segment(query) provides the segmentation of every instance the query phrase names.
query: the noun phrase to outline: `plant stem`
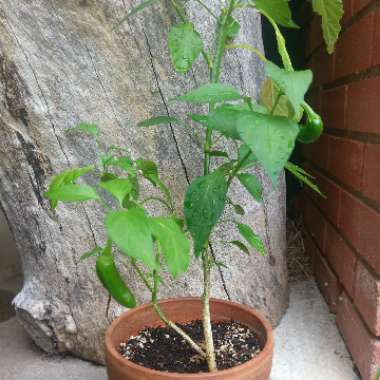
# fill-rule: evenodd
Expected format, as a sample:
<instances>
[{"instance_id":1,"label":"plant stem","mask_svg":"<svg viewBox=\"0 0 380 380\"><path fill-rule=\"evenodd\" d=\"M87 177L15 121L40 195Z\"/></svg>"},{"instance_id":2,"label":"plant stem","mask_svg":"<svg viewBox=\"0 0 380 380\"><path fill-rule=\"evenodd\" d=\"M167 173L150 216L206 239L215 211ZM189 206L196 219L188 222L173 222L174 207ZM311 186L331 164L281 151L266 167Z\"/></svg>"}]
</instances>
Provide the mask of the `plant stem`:
<instances>
[{"instance_id":1,"label":"plant stem","mask_svg":"<svg viewBox=\"0 0 380 380\"><path fill-rule=\"evenodd\" d=\"M157 303L153 303L153 307L155 311L160 318L167 326L175 331L190 345L192 349L202 357L206 357L206 353L201 349L199 345L194 342L190 336L185 333L182 329L170 320L166 318L162 311Z\"/></svg>"},{"instance_id":2,"label":"plant stem","mask_svg":"<svg viewBox=\"0 0 380 380\"><path fill-rule=\"evenodd\" d=\"M226 45L226 49L243 49L251 52L256 54L260 59L261 61L266 62L267 62L267 60L264 54L258 49L248 44L239 44L235 45L233 44L229 44L231 45Z\"/></svg>"},{"instance_id":3,"label":"plant stem","mask_svg":"<svg viewBox=\"0 0 380 380\"><path fill-rule=\"evenodd\" d=\"M178 4L176 0L171 0L171 2L177 14L180 18L182 22L187 22L187 18L185 13L182 7Z\"/></svg>"},{"instance_id":4,"label":"plant stem","mask_svg":"<svg viewBox=\"0 0 380 380\"><path fill-rule=\"evenodd\" d=\"M283 94L282 92L278 92L280 93L278 94L272 109L270 113L271 116L273 116L276 109L279 103L280 99Z\"/></svg>"},{"instance_id":5,"label":"plant stem","mask_svg":"<svg viewBox=\"0 0 380 380\"><path fill-rule=\"evenodd\" d=\"M284 67L287 71L294 71L291 59L290 58L289 54L286 48L286 44L285 39L278 26L276 23L265 11L261 10L261 12L268 20L272 25L274 29L280 54L281 56Z\"/></svg>"},{"instance_id":6,"label":"plant stem","mask_svg":"<svg viewBox=\"0 0 380 380\"><path fill-rule=\"evenodd\" d=\"M132 259L131 262L133 267L136 271L138 275L150 292L153 293L153 287L152 287L144 273L142 271L137 264L135 259Z\"/></svg>"},{"instance_id":7,"label":"plant stem","mask_svg":"<svg viewBox=\"0 0 380 380\"><path fill-rule=\"evenodd\" d=\"M231 173L229 177L227 182L229 187L233 179L238 172L244 164L247 159L248 159L251 154L250 150L237 164Z\"/></svg>"},{"instance_id":8,"label":"plant stem","mask_svg":"<svg viewBox=\"0 0 380 380\"><path fill-rule=\"evenodd\" d=\"M171 205L163 199L158 197L152 196L145 198L141 203L142 205L148 202L153 200L162 203L172 214L174 211L172 205Z\"/></svg>"},{"instance_id":9,"label":"plant stem","mask_svg":"<svg viewBox=\"0 0 380 380\"><path fill-rule=\"evenodd\" d=\"M203 7L214 19L218 19L218 18L207 5L200 0L194 0Z\"/></svg>"},{"instance_id":10,"label":"plant stem","mask_svg":"<svg viewBox=\"0 0 380 380\"><path fill-rule=\"evenodd\" d=\"M215 353L212 330L210 310L211 279L211 270L212 266L208 249L206 248L202 254L202 260L204 280L204 286L202 302L203 302L203 326L206 349L206 355L209 371L213 372L217 371L217 367L215 357ZM223 58L225 51L225 47L227 39L228 38L226 28L227 22L232 13L236 3L236 0L230 0L227 11L223 10L218 20L218 27L216 39L216 49L211 72L210 79L210 83L217 83L220 77ZM204 149L204 175L209 174L210 160L210 152L212 149L212 129L208 127L206 134ZM211 103L209 107L210 112L215 108L215 104Z\"/></svg>"},{"instance_id":11,"label":"plant stem","mask_svg":"<svg viewBox=\"0 0 380 380\"><path fill-rule=\"evenodd\" d=\"M224 54L227 37L226 28L226 23L228 18L231 14L236 0L231 0L229 7L226 13L222 13L219 19L218 27L219 27L216 39L216 49L215 56L213 61L212 68L210 76L210 83L217 83L220 77L222 62ZM205 156L204 161L204 175L208 174L209 170L210 160L210 153L212 146L212 129L208 128L206 133L206 137L204 149ZM215 108L215 104L210 103L209 110L211 111Z\"/></svg>"},{"instance_id":12,"label":"plant stem","mask_svg":"<svg viewBox=\"0 0 380 380\"><path fill-rule=\"evenodd\" d=\"M152 294L152 304L153 308L160 319L170 328L177 332L192 348L196 352L203 357L206 357L206 353L203 351L199 345L195 343L189 335L173 322L166 317L159 305L157 301L158 299L158 285L159 279L156 271L153 272L153 287L149 282L146 276L137 264L133 258L132 262L132 266L136 271L140 278L148 289Z\"/></svg>"},{"instance_id":13,"label":"plant stem","mask_svg":"<svg viewBox=\"0 0 380 380\"><path fill-rule=\"evenodd\" d=\"M206 358L208 366L210 372L214 372L217 371L217 367L216 363L211 321L210 308L211 278L211 264L208 249L203 251L202 259L203 261L204 290L202 299L203 311L203 324L204 336L206 351Z\"/></svg>"},{"instance_id":14,"label":"plant stem","mask_svg":"<svg viewBox=\"0 0 380 380\"><path fill-rule=\"evenodd\" d=\"M153 283L154 281L152 296L152 301L153 307L155 311L162 321L170 328L177 332L193 349L196 352L204 358L207 354L200 348L198 344L195 343L189 335L173 322L166 317L159 306L157 301L158 297L158 284L159 280L156 270L153 273Z\"/></svg>"}]
</instances>

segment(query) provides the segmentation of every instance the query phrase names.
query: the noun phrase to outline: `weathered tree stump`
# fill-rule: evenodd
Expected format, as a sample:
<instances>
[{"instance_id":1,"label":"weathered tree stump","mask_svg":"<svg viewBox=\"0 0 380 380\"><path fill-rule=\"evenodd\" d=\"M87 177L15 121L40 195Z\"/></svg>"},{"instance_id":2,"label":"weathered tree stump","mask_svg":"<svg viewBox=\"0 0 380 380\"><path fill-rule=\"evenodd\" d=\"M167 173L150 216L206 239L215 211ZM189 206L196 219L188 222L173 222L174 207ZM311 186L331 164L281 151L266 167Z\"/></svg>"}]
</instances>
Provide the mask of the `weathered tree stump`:
<instances>
[{"instance_id":1,"label":"weathered tree stump","mask_svg":"<svg viewBox=\"0 0 380 380\"><path fill-rule=\"evenodd\" d=\"M109 297L96 278L93 261L78 262L81 254L104 241L102 209L93 204L61 205L55 215L50 212L48 203L42 196L52 176L61 170L91 162L96 156L95 146L89 139L65 134L65 130L80 121L97 122L103 129L103 140L109 143L126 146L134 157L142 156L156 160L160 165L162 176L173 189L177 206L181 209L185 186L196 176L201 174L202 150L199 139L203 131L193 125L190 129L171 126L141 131L135 127L138 121L159 114L175 115L186 111L186 107L169 102L170 98L206 81L206 71L201 59L190 74L181 77L172 71L167 51L167 31L176 18L164 1L147 10L115 33L111 27L138 1L124 0L50 0L26 1L0 0L0 202L15 238L22 261L25 280L23 289L15 300L18 318L37 344L47 352L70 352L83 358L99 362L103 361L103 333L110 320L122 310ZM267 240L269 255L263 258L256 255L246 256L217 241L230 240L234 233L230 225L221 226L214 236L213 253L230 268L214 271L213 296L230 299L260 308L276 325L287 306L287 275L285 253L285 206L284 179L274 191L260 172L265 184L264 205L256 204L242 188L234 187L233 201L244 206L247 212L246 219ZM230 51L223 72L223 80L256 97L263 77L262 65L250 53ZM201 269L195 259L190 273L175 283L168 282L161 292L161 297L201 294ZM260 17L253 12L240 18L243 32L240 39L262 49ZM195 4L188 10L195 18L198 29L205 36L211 35L215 26L207 14ZM127 280L142 302L148 301L148 295L129 268L120 262ZM210 5L217 8L219 2L209 0Z\"/></svg>"}]
</instances>

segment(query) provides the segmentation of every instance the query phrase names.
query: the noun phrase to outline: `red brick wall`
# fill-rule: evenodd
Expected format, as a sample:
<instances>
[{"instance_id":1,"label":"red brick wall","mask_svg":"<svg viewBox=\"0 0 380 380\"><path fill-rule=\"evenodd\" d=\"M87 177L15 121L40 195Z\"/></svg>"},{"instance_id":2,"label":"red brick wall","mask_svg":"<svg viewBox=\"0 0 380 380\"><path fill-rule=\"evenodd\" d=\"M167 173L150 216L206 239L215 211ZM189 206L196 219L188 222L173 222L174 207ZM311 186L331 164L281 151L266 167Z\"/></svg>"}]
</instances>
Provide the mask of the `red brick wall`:
<instances>
[{"instance_id":1,"label":"red brick wall","mask_svg":"<svg viewBox=\"0 0 380 380\"><path fill-rule=\"evenodd\" d=\"M323 115L326 131L318 142L310 146L303 146L307 169L314 174L327 198L323 199L310 191L304 190L301 203L307 232L306 247L312 256L315 275L320 288L332 312L337 313L337 324L363 380L373 380L377 368L380 364L380 0L344 0L345 11L343 31L334 55L328 56L323 45L319 19L315 16L309 26L308 46L309 66L315 71L315 82L310 97L315 109Z\"/></svg>"}]
</instances>

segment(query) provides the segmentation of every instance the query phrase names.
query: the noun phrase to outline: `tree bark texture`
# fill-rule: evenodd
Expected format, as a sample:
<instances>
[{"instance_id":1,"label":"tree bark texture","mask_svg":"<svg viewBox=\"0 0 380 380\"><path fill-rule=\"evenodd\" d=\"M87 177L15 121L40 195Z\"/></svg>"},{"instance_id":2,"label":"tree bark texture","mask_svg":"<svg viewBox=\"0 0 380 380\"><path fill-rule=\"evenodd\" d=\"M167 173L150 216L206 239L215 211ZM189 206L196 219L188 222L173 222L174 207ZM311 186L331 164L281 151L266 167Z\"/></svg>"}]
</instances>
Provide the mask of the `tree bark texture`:
<instances>
[{"instance_id":1,"label":"tree bark texture","mask_svg":"<svg viewBox=\"0 0 380 380\"><path fill-rule=\"evenodd\" d=\"M67 134L65 130L80 121L95 122L103 129L102 141L127 147L134 158L143 157L158 161L163 179L172 187L177 207L181 209L185 188L190 181L202 173L203 130L195 125L189 127L163 126L149 130L136 129L137 122L155 115L178 115L188 111L187 106L170 102L169 99L207 81L207 71L201 58L189 74L180 76L172 70L167 50L167 33L176 18L167 1L162 1L147 9L115 33L110 29L138 0L0 0L0 202L12 231L22 260L25 279L23 288L14 301L19 319L36 343L47 352L67 352L95 362L103 362L103 332L111 320L122 311L109 297L96 278L94 261L79 262L79 257L94 246L104 244L103 210L93 203L59 206L56 214L50 212L48 203L42 196L52 176L62 170L91 163L96 157L95 145L90 139ZM254 254L247 256L222 242L237 238L231 223L220 225L213 236L213 254L228 267L213 270L213 296L244 303L262 310L276 325L287 306L287 284L285 226L285 194L283 177L277 190L272 189L265 175L258 171L265 186L263 205L252 201L247 192L237 185L232 186L232 199L246 209L245 221L264 237L269 254L264 258ZM248 52L228 51L221 79L233 85L256 98L263 78L263 68L259 61ZM168 277L160 293L161 298L187 295L200 296L202 291L201 264L194 258L190 272L174 283ZM260 17L252 10L239 15L243 31L238 42L251 44L262 49ZM188 11L211 50L215 23L197 3L189 1ZM134 289L140 302L149 301L149 295L126 262L119 262L128 284ZM220 2L209 0L210 5L216 12ZM232 210L227 207L225 219L232 219Z\"/></svg>"}]
</instances>

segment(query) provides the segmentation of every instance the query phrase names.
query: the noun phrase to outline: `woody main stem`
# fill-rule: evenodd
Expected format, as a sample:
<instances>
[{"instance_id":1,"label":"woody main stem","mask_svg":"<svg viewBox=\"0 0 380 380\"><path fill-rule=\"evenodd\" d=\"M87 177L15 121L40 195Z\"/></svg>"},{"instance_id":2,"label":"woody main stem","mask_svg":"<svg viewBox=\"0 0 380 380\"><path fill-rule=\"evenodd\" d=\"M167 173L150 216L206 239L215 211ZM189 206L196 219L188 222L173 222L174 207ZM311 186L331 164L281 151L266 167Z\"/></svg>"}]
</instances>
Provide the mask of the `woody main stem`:
<instances>
[{"instance_id":1,"label":"woody main stem","mask_svg":"<svg viewBox=\"0 0 380 380\"><path fill-rule=\"evenodd\" d=\"M203 250L202 256L203 272L203 277L204 287L202 300L203 308L203 325L207 363L210 372L215 372L217 369L211 321L210 305L211 285L211 281L212 257L208 248L208 247ZM210 80L211 83L216 83L219 81L221 69L227 38L227 31L226 29L228 20L235 6L236 0L230 0L227 10L223 10L218 21L218 29L216 39L216 50L211 71ZM212 129L208 127L204 147L204 176L210 173L210 153L212 146ZM215 107L215 104L210 104L209 108L211 112Z\"/></svg>"}]
</instances>

